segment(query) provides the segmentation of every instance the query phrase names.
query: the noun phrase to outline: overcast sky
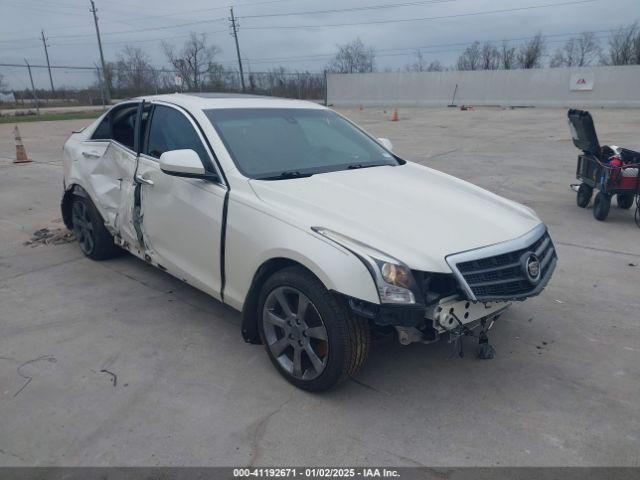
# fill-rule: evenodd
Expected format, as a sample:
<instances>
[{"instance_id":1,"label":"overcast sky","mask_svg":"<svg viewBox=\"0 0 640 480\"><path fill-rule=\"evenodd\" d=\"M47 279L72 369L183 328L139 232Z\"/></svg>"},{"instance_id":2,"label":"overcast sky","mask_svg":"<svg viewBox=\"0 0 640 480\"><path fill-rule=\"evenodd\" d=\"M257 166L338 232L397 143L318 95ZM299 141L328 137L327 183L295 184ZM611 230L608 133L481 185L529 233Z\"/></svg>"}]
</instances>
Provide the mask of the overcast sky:
<instances>
[{"instance_id":1,"label":"overcast sky","mask_svg":"<svg viewBox=\"0 0 640 480\"><path fill-rule=\"evenodd\" d=\"M549 54L572 34L586 30L597 31L604 45L607 31L640 18L640 0L596 0L585 2L566 0L288 0L237 0L234 10L239 20L240 48L249 70L258 71L281 65L294 70L322 71L335 47L358 37L377 51L377 69L398 68L413 61L416 48L420 47L428 60L439 60L448 65L453 63L465 44L477 40L518 39L533 36L540 30L547 37ZM221 49L217 60L229 67L237 66L233 39L229 32L229 0L130 0L96 0L106 60L115 60L119 51L128 43L144 49L156 67L167 64L161 46L161 40L180 45L191 31L208 34L208 41ZM88 0L0 0L0 63L45 63L40 30L48 37L51 64L91 66L99 60L96 37ZM76 85L93 81L91 72L54 71L54 81L59 85ZM25 87L28 80L24 69L0 67L0 71L11 86ZM37 87L48 88L46 72L34 70ZM346 9L350 11L318 13L313 12Z\"/></svg>"}]
</instances>

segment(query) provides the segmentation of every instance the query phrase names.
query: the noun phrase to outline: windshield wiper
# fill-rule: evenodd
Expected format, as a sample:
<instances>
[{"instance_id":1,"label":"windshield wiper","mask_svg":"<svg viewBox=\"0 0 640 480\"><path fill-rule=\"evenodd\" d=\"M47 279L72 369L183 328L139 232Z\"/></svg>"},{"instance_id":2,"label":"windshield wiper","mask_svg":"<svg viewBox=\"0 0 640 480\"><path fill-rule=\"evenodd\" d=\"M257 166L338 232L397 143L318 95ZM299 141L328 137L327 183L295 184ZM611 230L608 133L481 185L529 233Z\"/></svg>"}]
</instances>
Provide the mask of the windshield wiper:
<instances>
[{"instance_id":1,"label":"windshield wiper","mask_svg":"<svg viewBox=\"0 0 640 480\"><path fill-rule=\"evenodd\" d=\"M369 168L379 166L383 166L387 164L368 164L354 163L356 164L351 164L347 166L347 169L356 169Z\"/></svg>"},{"instance_id":2,"label":"windshield wiper","mask_svg":"<svg viewBox=\"0 0 640 480\"><path fill-rule=\"evenodd\" d=\"M303 178L309 177L313 175L313 173L303 173L299 171L295 171L284 171L276 175L264 177L259 177L258 180L280 180L284 179Z\"/></svg>"}]
</instances>

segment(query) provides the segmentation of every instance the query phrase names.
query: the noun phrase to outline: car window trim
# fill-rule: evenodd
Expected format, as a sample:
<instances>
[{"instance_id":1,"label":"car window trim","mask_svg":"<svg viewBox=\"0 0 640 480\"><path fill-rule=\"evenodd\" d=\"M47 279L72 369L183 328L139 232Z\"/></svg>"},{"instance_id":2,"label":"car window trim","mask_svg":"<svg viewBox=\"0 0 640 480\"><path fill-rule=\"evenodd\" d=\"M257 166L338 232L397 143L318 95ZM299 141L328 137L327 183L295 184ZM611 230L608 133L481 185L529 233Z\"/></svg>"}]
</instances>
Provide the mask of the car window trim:
<instances>
[{"instance_id":1,"label":"car window trim","mask_svg":"<svg viewBox=\"0 0 640 480\"><path fill-rule=\"evenodd\" d=\"M219 183L229 189L229 183L215 152L201 126L197 120L189 110L177 104L167 101L151 100L152 105L161 105L176 109L186 117L194 127L210 156L209 160L213 168L213 172L217 175L221 182L214 182ZM149 157L157 162L159 160L152 157ZM149 125L150 125L153 118L151 115ZM207 166L205 164L205 170L207 170Z\"/></svg>"},{"instance_id":2,"label":"car window trim","mask_svg":"<svg viewBox=\"0 0 640 480\"><path fill-rule=\"evenodd\" d=\"M111 144L115 147L121 148L127 153L131 154L132 156L136 157L137 155L135 151L129 147L113 139L88 139L83 141L83 143L100 143L104 144L106 143Z\"/></svg>"}]
</instances>

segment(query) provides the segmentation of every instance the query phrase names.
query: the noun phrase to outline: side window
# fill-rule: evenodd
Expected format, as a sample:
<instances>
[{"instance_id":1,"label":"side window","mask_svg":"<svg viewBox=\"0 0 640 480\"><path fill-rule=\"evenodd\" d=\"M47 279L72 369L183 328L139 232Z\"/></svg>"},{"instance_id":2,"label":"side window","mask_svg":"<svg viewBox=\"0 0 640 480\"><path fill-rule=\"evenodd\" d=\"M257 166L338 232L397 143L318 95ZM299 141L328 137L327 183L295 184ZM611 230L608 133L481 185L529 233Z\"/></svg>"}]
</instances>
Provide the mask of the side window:
<instances>
[{"instance_id":1,"label":"side window","mask_svg":"<svg viewBox=\"0 0 640 480\"><path fill-rule=\"evenodd\" d=\"M111 139L111 113L108 113L103 119L94 132L91 138L95 140L107 140Z\"/></svg>"},{"instance_id":2,"label":"side window","mask_svg":"<svg viewBox=\"0 0 640 480\"><path fill-rule=\"evenodd\" d=\"M135 128L138 104L127 104L111 110L98 126L92 136L93 140L115 140L131 149L134 149Z\"/></svg>"},{"instance_id":3,"label":"side window","mask_svg":"<svg viewBox=\"0 0 640 480\"><path fill-rule=\"evenodd\" d=\"M111 123L112 129L112 139L133 150L134 149L135 129L138 105L128 106L114 112Z\"/></svg>"},{"instance_id":4,"label":"side window","mask_svg":"<svg viewBox=\"0 0 640 480\"><path fill-rule=\"evenodd\" d=\"M208 154L196 131L185 115L173 108L156 104L151 120L147 144L144 152L148 155L158 159L165 151L184 149L192 149L198 154L205 164L204 160L208 158Z\"/></svg>"}]
</instances>

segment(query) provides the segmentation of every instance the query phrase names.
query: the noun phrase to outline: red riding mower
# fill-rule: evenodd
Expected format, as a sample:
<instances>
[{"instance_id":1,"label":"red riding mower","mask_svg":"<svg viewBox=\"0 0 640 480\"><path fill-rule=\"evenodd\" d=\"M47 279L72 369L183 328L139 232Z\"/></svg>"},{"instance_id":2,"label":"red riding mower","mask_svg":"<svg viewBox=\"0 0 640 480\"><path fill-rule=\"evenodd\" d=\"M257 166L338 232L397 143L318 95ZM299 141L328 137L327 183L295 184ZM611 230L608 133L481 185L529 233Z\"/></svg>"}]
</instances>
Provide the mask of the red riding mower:
<instances>
[{"instance_id":1,"label":"red riding mower","mask_svg":"<svg viewBox=\"0 0 640 480\"><path fill-rule=\"evenodd\" d=\"M636 203L635 219L636 223L640 228L640 153L616 146L600 146L595 130L591 115L586 111L570 109L568 113L569 124L574 145L583 152L578 157L576 178L581 181L577 189L577 205L582 208L587 208L594 189L599 190L594 200L593 215L598 220L603 221L608 217L612 196L616 195L617 205L623 209L630 209Z\"/></svg>"}]
</instances>

